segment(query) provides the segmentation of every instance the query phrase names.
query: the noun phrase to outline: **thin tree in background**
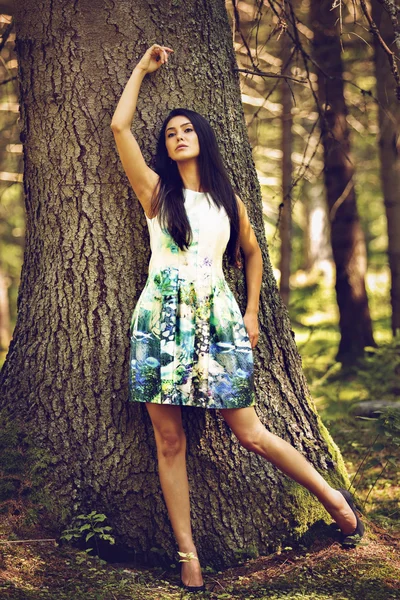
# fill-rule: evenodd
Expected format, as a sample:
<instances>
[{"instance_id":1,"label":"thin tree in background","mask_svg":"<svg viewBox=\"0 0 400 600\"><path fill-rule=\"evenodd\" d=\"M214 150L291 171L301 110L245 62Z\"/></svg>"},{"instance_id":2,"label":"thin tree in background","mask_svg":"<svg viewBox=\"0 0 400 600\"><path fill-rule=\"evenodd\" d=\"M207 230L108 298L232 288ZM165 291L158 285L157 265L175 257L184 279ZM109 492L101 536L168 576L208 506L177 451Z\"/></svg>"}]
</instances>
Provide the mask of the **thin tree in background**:
<instances>
[{"instance_id":1,"label":"thin tree in background","mask_svg":"<svg viewBox=\"0 0 400 600\"><path fill-rule=\"evenodd\" d=\"M311 0L310 9L310 21L314 33L313 46L313 54L317 64L318 88L318 99L321 111L320 124L324 149L324 176L331 227L331 242L336 271L336 293L340 316L339 321L341 337L337 357L343 364L351 364L363 355L365 346L375 346L365 282L367 264L365 239L357 209L354 181L354 166L351 159L350 150L349 130L346 119L347 109L345 100L339 31L338 11L332 8L332 0Z\"/></svg>"},{"instance_id":2,"label":"thin tree in background","mask_svg":"<svg viewBox=\"0 0 400 600\"><path fill-rule=\"evenodd\" d=\"M0 50L1 54L0 71L0 102L2 109L0 113L0 353L8 348L12 335L12 324L15 316L14 303L9 301L13 296L13 291L19 284L18 259L22 256L23 234L23 211L21 206L22 158L19 140L19 132L17 124L18 112L18 92L15 62L16 58L14 44L15 29L11 16L0 14ZM0 6L0 12L8 6Z\"/></svg>"},{"instance_id":3,"label":"thin tree in background","mask_svg":"<svg viewBox=\"0 0 400 600\"><path fill-rule=\"evenodd\" d=\"M280 208L279 226L281 243L280 254L280 294L286 306L289 306L292 245L292 151L293 144L292 127L293 120L292 115L293 98L292 97L293 93L287 80L282 79L280 86L281 92L282 114L281 113L282 133L282 202ZM290 37L284 32L281 38L281 45L282 73L286 73L290 74L290 68L293 46Z\"/></svg>"},{"instance_id":4,"label":"thin tree in background","mask_svg":"<svg viewBox=\"0 0 400 600\"><path fill-rule=\"evenodd\" d=\"M316 182L311 183L305 178L302 185L303 222L304 256L302 267L305 271L312 272L323 272L327 277L331 278L333 267L332 249L330 239L327 207L324 196L323 184Z\"/></svg>"},{"instance_id":5,"label":"thin tree in background","mask_svg":"<svg viewBox=\"0 0 400 600\"><path fill-rule=\"evenodd\" d=\"M8 278L0 266L0 351L7 349L10 342L11 337L10 324L10 308L8 294L8 289L9 285Z\"/></svg>"},{"instance_id":6,"label":"thin tree in background","mask_svg":"<svg viewBox=\"0 0 400 600\"><path fill-rule=\"evenodd\" d=\"M395 336L400 334L400 103L396 96L395 83L392 70L385 51L378 38L374 36L375 51L374 56L377 87L376 92L379 102L378 110L379 118L379 146L382 187L387 220L388 240L388 255L391 279L392 331ZM390 17L379 1L373 0L372 5L372 16L387 47L393 49L394 47L395 37Z\"/></svg>"}]
</instances>

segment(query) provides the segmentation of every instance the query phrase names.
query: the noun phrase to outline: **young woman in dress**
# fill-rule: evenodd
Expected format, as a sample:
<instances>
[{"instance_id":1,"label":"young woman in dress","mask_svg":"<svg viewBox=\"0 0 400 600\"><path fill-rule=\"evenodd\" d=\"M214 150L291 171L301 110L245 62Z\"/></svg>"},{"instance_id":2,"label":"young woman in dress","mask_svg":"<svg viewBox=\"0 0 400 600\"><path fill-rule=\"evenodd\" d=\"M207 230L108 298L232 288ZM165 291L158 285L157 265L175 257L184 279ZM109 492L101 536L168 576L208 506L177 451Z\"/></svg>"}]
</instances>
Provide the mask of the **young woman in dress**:
<instances>
[{"instance_id":1,"label":"young woman in dress","mask_svg":"<svg viewBox=\"0 0 400 600\"><path fill-rule=\"evenodd\" d=\"M116 108L111 125L120 158L131 185L144 210L149 228L152 250L148 281L135 309L131 325L130 399L145 402L153 425L157 449L160 482L182 561L181 582L188 592L205 589L191 529L188 481L186 467L186 442L181 416L181 405L217 408L242 445L265 458L316 496L341 529L345 545L362 538L364 527L357 514L351 495L347 490L334 490L301 454L285 441L268 431L260 421L254 409L254 393L252 389L252 350L258 342L258 308L262 274L261 253L243 202L234 194L221 161L214 135L208 123L197 113L183 109L172 111L164 123L157 148L158 172L149 168L131 131L131 126L142 81L146 74L154 72L167 62L173 49L155 44L149 48L134 69ZM225 246L232 265L237 261L239 245L244 253L247 291L247 306L243 319L222 274L221 259ZM227 303L237 320L236 327L231 326L222 309ZM237 377L241 377L241 397L228 393ZM214 189L214 202L209 203L207 193ZM206 281L217 281L207 288ZM154 323L154 314L159 315L158 323ZM158 222L161 214L163 229ZM180 329L177 337L177 318ZM210 307L210 294L214 296Z\"/></svg>"}]
</instances>

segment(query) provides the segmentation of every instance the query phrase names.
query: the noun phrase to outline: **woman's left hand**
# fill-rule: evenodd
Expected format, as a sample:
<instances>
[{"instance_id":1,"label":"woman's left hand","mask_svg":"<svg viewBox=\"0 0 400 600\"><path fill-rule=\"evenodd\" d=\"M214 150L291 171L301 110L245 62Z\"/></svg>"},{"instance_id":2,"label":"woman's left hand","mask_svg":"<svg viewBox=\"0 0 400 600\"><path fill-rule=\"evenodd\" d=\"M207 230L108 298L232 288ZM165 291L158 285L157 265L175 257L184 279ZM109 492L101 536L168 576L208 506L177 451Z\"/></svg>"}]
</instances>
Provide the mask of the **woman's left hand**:
<instances>
[{"instance_id":1,"label":"woman's left hand","mask_svg":"<svg viewBox=\"0 0 400 600\"><path fill-rule=\"evenodd\" d=\"M258 316L257 313L249 313L245 312L243 319L249 338L251 343L251 347L254 348L258 342L259 334Z\"/></svg>"}]
</instances>

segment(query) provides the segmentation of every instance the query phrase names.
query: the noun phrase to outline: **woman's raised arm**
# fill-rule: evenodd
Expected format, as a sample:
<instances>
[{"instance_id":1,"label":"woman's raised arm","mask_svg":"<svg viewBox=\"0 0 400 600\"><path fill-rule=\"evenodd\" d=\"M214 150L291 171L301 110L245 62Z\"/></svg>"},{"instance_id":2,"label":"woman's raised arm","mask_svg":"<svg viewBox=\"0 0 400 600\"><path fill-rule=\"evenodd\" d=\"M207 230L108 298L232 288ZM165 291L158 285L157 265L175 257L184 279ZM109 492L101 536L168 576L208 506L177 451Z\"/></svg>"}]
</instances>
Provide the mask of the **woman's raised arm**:
<instances>
[{"instance_id":1,"label":"woman's raised arm","mask_svg":"<svg viewBox=\"0 0 400 600\"><path fill-rule=\"evenodd\" d=\"M111 126L121 161L130 183L135 193L148 216L152 194L158 182L159 177L153 170L149 168L144 159L139 146L131 131L131 126L136 108L137 100L141 84L146 74L155 71L168 61L168 56L173 50L167 47L155 44L148 49L134 69L130 78L127 83L116 108L111 122Z\"/></svg>"}]
</instances>

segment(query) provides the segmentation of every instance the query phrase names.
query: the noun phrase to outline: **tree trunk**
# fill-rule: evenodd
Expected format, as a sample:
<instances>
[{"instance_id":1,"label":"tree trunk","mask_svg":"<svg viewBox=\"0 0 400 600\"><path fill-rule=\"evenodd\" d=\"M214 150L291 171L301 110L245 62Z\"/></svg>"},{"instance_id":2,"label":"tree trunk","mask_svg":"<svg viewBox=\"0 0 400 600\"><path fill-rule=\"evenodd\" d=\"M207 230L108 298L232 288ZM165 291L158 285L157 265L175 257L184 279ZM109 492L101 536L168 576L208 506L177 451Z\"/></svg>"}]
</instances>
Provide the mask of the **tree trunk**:
<instances>
[{"instance_id":1,"label":"tree trunk","mask_svg":"<svg viewBox=\"0 0 400 600\"><path fill-rule=\"evenodd\" d=\"M0 14L12 15L16 14L15 13L16 4L17 0L0 0Z\"/></svg>"},{"instance_id":2,"label":"tree trunk","mask_svg":"<svg viewBox=\"0 0 400 600\"><path fill-rule=\"evenodd\" d=\"M397 0L379 0L379 2L385 9L386 13L390 18L392 26L390 32L391 30L391 36L399 52L400 50L400 29L399 8ZM390 48L394 51L394 48L391 44ZM373 17L376 24L379 26L375 18ZM376 0L372 0L372 4L374 4ZM387 27L386 25L383 27Z\"/></svg>"},{"instance_id":3,"label":"tree trunk","mask_svg":"<svg viewBox=\"0 0 400 600\"><path fill-rule=\"evenodd\" d=\"M281 244L280 263L280 292L282 299L286 306L289 306L292 245L292 204L291 200L292 192L292 159L291 159L293 140L292 131L292 92L288 82L282 79L281 88L282 116L281 114L282 130L282 202L280 209L280 217L279 224ZM291 50L292 48L291 39L288 34L283 34L281 49L282 49L281 56L283 67L282 72L290 75Z\"/></svg>"},{"instance_id":4,"label":"tree trunk","mask_svg":"<svg viewBox=\"0 0 400 600\"><path fill-rule=\"evenodd\" d=\"M5 274L0 265L0 351L5 350L8 348L11 338L10 311L8 292L9 282L9 278Z\"/></svg>"},{"instance_id":5,"label":"tree trunk","mask_svg":"<svg viewBox=\"0 0 400 600\"><path fill-rule=\"evenodd\" d=\"M394 78L386 54L374 36L375 52L375 71L376 75L380 133L379 142L381 177L388 228L388 254L391 277L392 330L394 335L400 334L400 103L396 97ZM394 33L390 17L377 1L372 1L372 16L382 36L389 48L394 49Z\"/></svg>"},{"instance_id":6,"label":"tree trunk","mask_svg":"<svg viewBox=\"0 0 400 600\"><path fill-rule=\"evenodd\" d=\"M327 215L327 206L323 196L323 183L311 183L305 178L302 185L302 202L304 213L304 255L303 268L307 271L321 271L330 276L333 270L332 257L332 247L330 242L328 216Z\"/></svg>"},{"instance_id":7,"label":"tree trunk","mask_svg":"<svg viewBox=\"0 0 400 600\"><path fill-rule=\"evenodd\" d=\"M324 151L324 171L326 192L331 226L331 239L333 255L336 267L336 293L340 316L340 325L341 339L336 359L345 364L350 364L363 354L365 346L375 346L365 284L365 278L367 262L365 240L358 215L354 182L354 169L350 154L349 130L346 122L347 109L344 97L340 39L339 40L338 10L332 10L332 0L312 0L310 6L312 27L314 34L313 47L314 57L320 68L317 72L318 78L318 99L322 113L320 119Z\"/></svg>"},{"instance_id":8,"label":"tree trunk","mask_svg":"<svg viewBox=\"0 0 400 600\"><path fill-rule=\"evenodd\" d=\"M61 6L47 0L39 12L34 0L28 0L18 8L17 22L22 134L24 145L27 236L15 334L1 375L2 403L17 417L23 415L38 444L48 449L52 458L49 472L54 510L62 510L63 522L76 511L95 510L107 513L119 543L145 555L153 547L162 547L172 558L175 546L157 476L155 442L145 406L128 402L129 321L146 278L149 247L145 217L121 168L109 125L119 97L135 63L152 42L166 43L175 50L167 66L144 80L133 128L147 160L154 152L156 135L169 108L185 105L206 115L215 129L234 184L246 204L264 257L264 276L260 306L261 339L255 352L258 413L269 428L296 446L332 482L346 481L342 458L319 419L309 397L285 307L280 299L267 253L260 192L245 127L230 31L223 0L205 3L195 0L178 3L85 1ZM188 466L191 488L195 537L200 555L210 564L225 565L232 563L236 549L253 547L262 554L303 533L317 519L327 514L309 495L260 458L242 449L216 412L185 408L183 417L188 436ZM228 268L225 273L242 309L246 306L244 277Z\"/></svg>"}]
</instances>

